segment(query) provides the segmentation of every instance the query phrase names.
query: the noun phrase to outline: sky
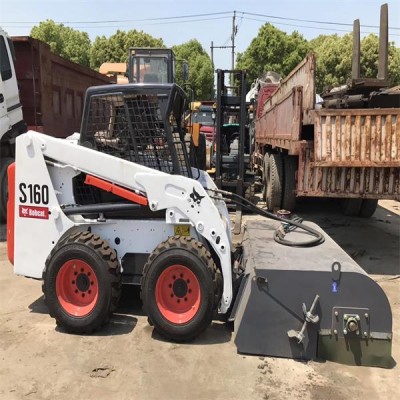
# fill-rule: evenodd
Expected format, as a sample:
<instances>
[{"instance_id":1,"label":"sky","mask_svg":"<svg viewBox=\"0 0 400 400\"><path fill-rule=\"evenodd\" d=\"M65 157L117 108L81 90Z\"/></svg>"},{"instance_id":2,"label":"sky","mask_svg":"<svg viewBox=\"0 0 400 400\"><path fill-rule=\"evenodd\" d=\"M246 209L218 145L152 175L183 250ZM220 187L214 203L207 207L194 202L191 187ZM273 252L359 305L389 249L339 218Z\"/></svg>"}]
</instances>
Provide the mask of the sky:
<instances>
[{"instance_id":1,"label":"sky","mask_svg":"<svg viewBox=\"0 0 400 400\"><path fill-rule=\"evenodd\" d=\"M296 29L308 40L322 34L336 33L341 36L352 30L353 19L360 19L362 36L371 32L378 33L380 7L383 0L242 0L177 0L107 0L0 0L0 26L12 36L29 35L31 28L46 19L52 19L56 22L88 33L92 41L99 35L111 36L117 29L124 30L136 29L141 30L157 38L162 38L168 47L194 39L199 40L205 50L210 54L211 41L216 46L231 46L231 39L233 20L233 12L236 11L235 58L237 53L245 51L264 23L269 22L289 34ZM389 0L389 40L394 41L400 48L400 0ZM214 68L231 69L231 49L214 48Z\"/></svg>"}]
</instances>

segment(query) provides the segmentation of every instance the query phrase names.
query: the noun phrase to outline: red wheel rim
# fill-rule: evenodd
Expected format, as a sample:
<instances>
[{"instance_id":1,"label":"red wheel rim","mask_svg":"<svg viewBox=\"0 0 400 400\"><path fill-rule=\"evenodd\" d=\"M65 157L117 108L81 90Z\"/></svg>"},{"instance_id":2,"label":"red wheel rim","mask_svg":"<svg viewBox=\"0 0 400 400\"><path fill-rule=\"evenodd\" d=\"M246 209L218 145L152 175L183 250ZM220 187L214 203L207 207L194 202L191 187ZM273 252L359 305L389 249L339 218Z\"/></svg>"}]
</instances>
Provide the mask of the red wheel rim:
<instances>
[{"instance_id":1,"label":"red wheel rim","mask_svg":"<svg viewBox=\"0 0 400 400\"><path fill-rule=\"evenodd\" d=\"M199 309L201 301L201 294L199 282L194 273L188 268L182 265L177 264L168 267L162 272L157 281L156 288L156 302L159 310L164 318L173 323L178 324L185 324L194 318Z\"/></svg>"},{"instance_id":2,"label":"red wheel rim","mask_svg":"<svg viewBox=\"0 0 400 400\"><path fill-rule=\"evenodd\" d=\"M62 265L57 275L56 282L56 294L59 302L64 311L72 316L79 317L87 316L94 308L97 302L98 296L98 281L93 269L88 263L78 259L71 259Z\"/></svg>"}]
</instances>

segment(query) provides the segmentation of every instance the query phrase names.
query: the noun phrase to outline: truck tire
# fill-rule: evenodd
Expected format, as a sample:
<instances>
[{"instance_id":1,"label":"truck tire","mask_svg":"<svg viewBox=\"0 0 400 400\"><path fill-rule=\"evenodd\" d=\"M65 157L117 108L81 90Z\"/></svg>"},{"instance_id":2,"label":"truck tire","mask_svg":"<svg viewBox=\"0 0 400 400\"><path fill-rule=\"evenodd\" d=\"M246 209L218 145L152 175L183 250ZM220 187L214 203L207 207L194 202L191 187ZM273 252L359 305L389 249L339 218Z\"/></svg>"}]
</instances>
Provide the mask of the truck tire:
<instances>
[{"instance_id":1,"label":"truck tire","mask_svg":"<svg viewBox=\"0 0 400 400\"><path fill-rule=\"evenodd\" d=\"M218 287L218 276L216 266L209 251L199 242L190 237L174 236L161 243L150 255L143 271L141 296L143 301L143 308L149 319L159 333L167 339L180 342L194 339L210 325L214 311L219 303L220 291Z\"/></svg>"},{"instance_id":2,"label":"truck tire","mask_svg":"<svg viewBox=\"0 0 400 400\"><path fill-rule=\"evenodd\" d=\"M55 318L58 325L64 328L67 332L76 333L91 333L107 322L110 316L117 306L121 292L121 268L117 259L116 253L108 244L97 235L86 231L72 234L57 244L46 261L45 269L43 273L43 284L42 288L51 317Z\"/></svg>"},{"instance_id":3,"label":"truck tire","mask_svg":"<svg viewBox=\"0 0 400 400\"><path fill-rule=\"evenodd\" d=\"M284 182L281 208L290 211L294 211L296 204L296 172L298 168L298 162L297 157L293 156L285 155L283 158L283 180Z\"/></svg>"},{"instance_id":4,"label":"truck tire","mask_svg":"<svg viewBox=\"0 0 400 400\"><path fill-rule=\"evenodd\" d=\"M267 208L272 211L275 208L281 208L282 194L282 185L283 171L282 158L281 154L271 154L269 158L269 179L267 185L267 189L266 198Z\"/></svg>"},{"instance_id":5,"label":"truck tire","mask_svg":"<svg viewBox=\"0 0 400 400\"><path fill-rule=\"evenodd\" d=\"M368 218L372 216L375 212L377 208L378 204L378 199L363 199L362 202L359 213L359 216L364 218Z\"/></svg>"},{"instance_id":6,"label":"truck tire","mask_svg":"<svg viewBox=\"0 0 400 400\"><path fill-rule=\"evenodd\" d=\"M263 182L262 197L265 202L266 200L267 188L269 177L268 178L269 172L269 165L270 161L269 159L270 155L267 151L267 153L265 153L263 163Z\"/></svg>"},{"instance_id":7,"label":"truck tire","mask_svg":"<svg viewBox=\"0 0 400 400\"><path fill-rule=\"evenodd\" d=\"M8 190L8 176L7 174L8 166L14 162L14 159L10 157L5 157L0 160L0 222L6 222L7 216L7 210Z\"/></svg>"},{"instance_id":8,"label":"truck tire","mask_svg":"<svg viewBox=\"0 0 400 400\"><path fill-rule=\"evenodd\" d=\"M360 212L362 201L362 199L358 198L345 198L347 199L342 199L341 204L343 214L347 216L358 216Z\"/></svg>"}]
</instances>

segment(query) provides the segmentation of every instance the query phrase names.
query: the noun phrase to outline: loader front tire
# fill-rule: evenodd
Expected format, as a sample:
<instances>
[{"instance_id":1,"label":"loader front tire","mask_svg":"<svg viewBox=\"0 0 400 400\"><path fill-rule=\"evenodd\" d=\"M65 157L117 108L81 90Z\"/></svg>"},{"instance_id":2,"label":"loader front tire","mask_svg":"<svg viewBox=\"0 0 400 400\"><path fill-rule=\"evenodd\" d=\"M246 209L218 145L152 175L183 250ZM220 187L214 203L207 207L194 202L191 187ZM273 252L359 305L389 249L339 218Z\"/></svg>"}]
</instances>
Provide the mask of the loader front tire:
<instances>
[{"instance_id":1,"label":"loader front tire","mask_svg":"<svg viewBox=\"0 0 400 400\"><path fill-rule=\"evenodd\" d=\"M159 333L167 339L180 342L192 340L207 328L211 323L214 311L218 305L220 293L218 286L218 276L216 267L210 253L203 244L189 237L175 236L160 244L150 255L144 269L142 280L142 292L143 308L149 319Z\"/></svg>"},{"instance_id":2,"label":"loader front tire","mask_svg":"<svg viewBox=\"0 0 400 400\"><path fill-rule=\"evenodd\" d=\"M87 231L72 234L59 242L48 257L43 275L43 290L45 297L45 301L52 317L56 319L58 325L64 328L67 332L76 333L91 333L107 322L111 314L116 308L121 292L121 269L114 250L103 240L97 235Z\"/></svg>"}]
</instances>

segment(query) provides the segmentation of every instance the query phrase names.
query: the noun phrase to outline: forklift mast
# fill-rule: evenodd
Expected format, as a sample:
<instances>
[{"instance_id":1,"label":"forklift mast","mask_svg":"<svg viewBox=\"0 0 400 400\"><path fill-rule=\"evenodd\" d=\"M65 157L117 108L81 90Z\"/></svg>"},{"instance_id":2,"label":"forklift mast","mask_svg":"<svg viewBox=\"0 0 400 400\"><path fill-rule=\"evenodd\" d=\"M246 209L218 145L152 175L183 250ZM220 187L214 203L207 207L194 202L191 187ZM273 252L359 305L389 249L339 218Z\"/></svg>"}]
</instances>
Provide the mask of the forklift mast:
<instances>
[{"instance_id":1,"label":"forklift mast","mask_svg":"<svg viewBox=\"0 0 400 400\"><path fill-rule=\"evenodd\" d=\"M219 188L223 188L225 185L236 187L239 195L243 196L243 184L245 169L244 165L245 141L246 105L246 71L222 70L217 71L217 97L216 124L216 158L215 162L216 174L216 183ZM231 135L224 134L223 129L224 125L232 122L238 124L236 135L239 142L238 155L238 160L234 164L234 171L232 176L234 176L233 182L228 182L232 179L223 179L226 175L226 163L223 159L223 155L229 153L229 146L232 139ZM236 86L228 87L225 83L226 76L232 76L233 73ZM230 88L232 94L227 94Z\"/></svg>"},{"instance_id":2,"label":"forklift mast","mask_svg":"<svg viewBox=\"0 0 400 400\"><path fill-rule=\"evenodd\" d=\"M247 189L251 186L254 176L250 178L246 167L249 163L249 145L246 146L246 121L247 116L246 101L246 71L242 70L225 70L217 69L217 99L216 122L216 142L215 165L215 182L218 188L233 192L240 196L245 197ZM234 234L240 233L242 210L240 205L236 205L236 212ZM232 86L227 86L226 81L230 78Z\"/></svg>"}]
</instances>

